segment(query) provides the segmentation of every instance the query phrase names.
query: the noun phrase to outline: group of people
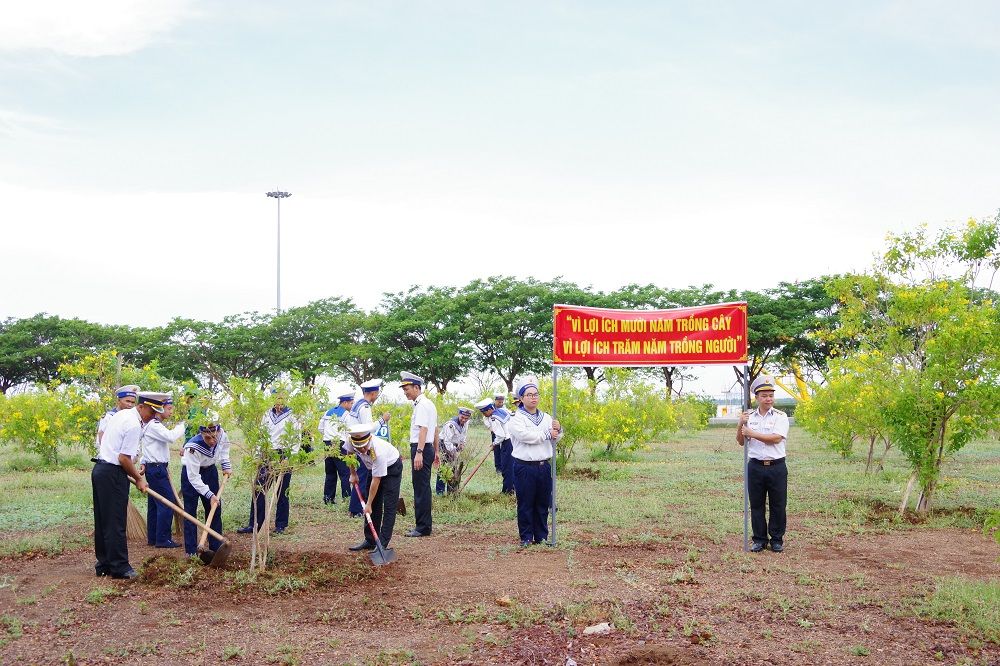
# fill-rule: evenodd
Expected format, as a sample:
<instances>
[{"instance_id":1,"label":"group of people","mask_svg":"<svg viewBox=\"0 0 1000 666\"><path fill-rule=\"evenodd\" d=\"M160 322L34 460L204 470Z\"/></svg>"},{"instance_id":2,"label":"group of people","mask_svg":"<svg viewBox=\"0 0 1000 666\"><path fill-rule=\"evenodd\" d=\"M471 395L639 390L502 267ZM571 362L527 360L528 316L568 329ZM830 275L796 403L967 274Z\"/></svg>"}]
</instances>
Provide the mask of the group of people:
<instances>
[{"instance_id":1,"label":"group of people","mask_svg":"<svg viewBox=\"0 0 1000 666\"><path fill-rule=\"evenodd\" d=\"M185 423L167 427L174 408L168 394L140 391L138 386L122 386L117 392L117 405L99 421L92 479L95 527L96 575L127 579L137 576L127 559L126 512L130 480L144 493L151 489L164 498L179 500L169 480L170 444L184 435ZM389 413L373 418L373 405L382 392L382 379L361 383L361 398L356 400L353 388L337 396L338 404L324 414L318 426L329 454L325 460L324 502L337 503L337 482L353 516L369 516L383 548L391 542L400 505L403 458L389 440ZM521 547L548 541L548 512L552 503L552 457L563 431L560 422L538 408L541 395L536 377L526 376L515 385L516 410L506 411L502 393L475 404L491 434L496 469L503 477L501 492L516 494L518 536ZM783 551L787 473L784 463L788 418L774 407L774 382L764 375L751 385L759 408L740 414L736 442L748 447L748 486L753 528L753 551ZM433 530L431 469L443 461L452 464L452 476L436 480L437 493L453 492L459 487L462 469L459 456L465 446L472 409L463 407L439 428L437 408L423 393L424 379L410 372L400 372L400 386L413 408L408 436L415 525L405 536L430 537ZM196 434L186 439L182 452L181 491L185 511L195 515L199 503L206 513L220 502L220 467L223 479L232 475L228 437L214 414L201 415ZM297 452L302 425L278 393L274 405L261 420L280 459ZM159 548L181 548L171 537L173 509L148 496L147 544ZM244 534L264 528L264 486L271 471L264 465L258 470L251 503L249 524L236 531ZM279 481L274 531L281 534L288 526L290 471L285 471ZM189 556L197 553L197 528L186 522L182 547ZM362 520L363 539L349 550L375 550L376 540ZM221 533L221 512L216 510L211 527ZM209 547L216 550L220 544L211 536ZM350 466L344 461L353 456L359 464Z\"/></svg>"}]
</instances>

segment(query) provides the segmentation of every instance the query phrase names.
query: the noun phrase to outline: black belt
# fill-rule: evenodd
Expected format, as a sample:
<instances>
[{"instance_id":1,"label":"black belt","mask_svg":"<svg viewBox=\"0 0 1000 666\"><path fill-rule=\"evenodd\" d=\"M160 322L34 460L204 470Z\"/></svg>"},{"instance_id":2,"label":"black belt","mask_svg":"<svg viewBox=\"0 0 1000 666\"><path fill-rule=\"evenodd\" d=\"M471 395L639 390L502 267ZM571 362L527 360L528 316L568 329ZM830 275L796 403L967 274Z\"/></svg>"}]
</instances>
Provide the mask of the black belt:
<instances>
[{"instance_id":1,"label":"black belt","mask_svg":"<svg viewBox=\"0 0 1000 666\"><path fill-rule=\"evenodd\" d=\"M527 461L515 458L514 457L514 461L523 465L536 466L547 464L551 461L548 460L534 461Z\"/></svg>"},{"instance_id":2,"label":"black belt","mask_svg":"<svg viewBox=\"0 0 1000 666\"><path fill-rule=\"evenodd\" d=\"M786 458L782 458L771 460L763 460L750 458L750 462L762 466L769 466L781 464L784 464Z\"/></svg>"},{"instance_id":3,"label":"black belt","mask_svg":"<svg viewBox=\"0 0 1000 666\"><path fill-rule=\"evenodd\" d=\"M165 462L151 462L149 463L145 463L146 468L147 467L166 466L169 464Z\"/></svg>"}]
</instances>

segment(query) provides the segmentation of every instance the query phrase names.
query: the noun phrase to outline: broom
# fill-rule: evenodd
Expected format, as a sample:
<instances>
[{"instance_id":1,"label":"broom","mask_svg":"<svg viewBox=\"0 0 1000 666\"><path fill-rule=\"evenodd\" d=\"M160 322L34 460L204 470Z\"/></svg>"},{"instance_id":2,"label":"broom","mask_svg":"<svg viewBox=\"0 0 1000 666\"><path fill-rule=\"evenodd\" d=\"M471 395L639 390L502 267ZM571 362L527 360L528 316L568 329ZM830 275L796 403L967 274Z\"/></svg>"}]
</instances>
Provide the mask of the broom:
<instances>
[{"instance_id":1,"label":"broom","mask_svg":"<svg viewBox=\"0 0 1000 666\"><path fill-rule=\"evenodd\" d=\"M128 540L143 541L148 541L148 535L146 522L144 518L132 502L129 496L127 503L126 511L127 513L127 522L126 531Z\"/></svg>"}]
</instances>

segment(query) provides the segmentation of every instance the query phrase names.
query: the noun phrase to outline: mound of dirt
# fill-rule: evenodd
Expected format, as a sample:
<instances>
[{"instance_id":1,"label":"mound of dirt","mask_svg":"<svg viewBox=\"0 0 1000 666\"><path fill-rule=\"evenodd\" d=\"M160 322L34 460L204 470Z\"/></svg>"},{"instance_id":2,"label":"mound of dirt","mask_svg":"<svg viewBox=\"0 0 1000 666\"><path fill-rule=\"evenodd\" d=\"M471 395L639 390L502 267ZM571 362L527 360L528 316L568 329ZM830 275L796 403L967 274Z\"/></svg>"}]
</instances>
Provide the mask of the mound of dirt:
<instances>
[{"instance_id":1,"label":"mound of dirt","mask_svg":"<svg viewBox=\"0 0 1000 666\"><path fill-rule=\"evenodd\" d=\"M614 663L618 666L694 666L706 663L704 659L691 651L669 646L650 646L633 649Z\"/></svg>"}]
</instances>

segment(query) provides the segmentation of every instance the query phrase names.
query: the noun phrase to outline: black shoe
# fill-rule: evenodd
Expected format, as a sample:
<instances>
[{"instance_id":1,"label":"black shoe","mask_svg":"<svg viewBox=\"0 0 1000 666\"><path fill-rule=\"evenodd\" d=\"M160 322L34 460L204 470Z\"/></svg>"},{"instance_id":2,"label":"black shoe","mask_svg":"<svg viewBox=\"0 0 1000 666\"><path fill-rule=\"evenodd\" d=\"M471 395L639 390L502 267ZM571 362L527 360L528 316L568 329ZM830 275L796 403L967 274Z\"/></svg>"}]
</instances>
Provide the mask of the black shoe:
<instances>
[{"instance_id":1,"label":"black shoe","mask_svg":"<svg viewBox=\"0 0 1000 666\"><path fill-rule=\"evenodd\" d=\"M411 537L429 537L431 533L423 533L415 529L406 532L404 536Z\"/></svg>"},{"instance_id":2,"label":"black shoe","mask_svg":"<svg viewBox=\"0 0 1000 666\"><path fill-rule=\"evenodd\" d=\"M360 513L351 512L350 515L353 518L359 518L363 516L363 515L364 514Z\"/></svg>"},{"instance_id":3,"label":"black shoe","mask_svg":"<svg viewBox=\"0 0 1000 666\"><path fill-rule=\"evenodd\" d=\"M331 504L335 503L333 498L329 496L324 496L323 501L324 504Z\"/></svg>"},{"instance_id":4,"label":"black shoe","mask_svg":"<svg viewBox=\"0 0 1000 666\"><path fill-rule=\"evenodd\" d=\"M520 548L527 548L531 546L533 542L526 540L520 542Z\"/></svg>"},{"instance_id":5,"label":"black shoe","mask_svg":"<svg viewBox=\"0 0 1000 666\"><path fill-rule=\"evenodd\" d=\"M110 576L110 572L106 569L95 569L96 578L97 577L105 577Z\"/></svg>"},{"instance_id":6,"label":"black shoe","mask_svg":"<svg viewBox=\"0 0 1000 666\"><path fill-rule=\"evenodd\" d=\"M254 532L254 528L251 526L246 526L240 528L236 530L237 533L242 534L251 534Z\"/></svg>"},{"instance_id":7,"label":"black shoe","mask_svg":"<svg viewBox=\"0 0 1000 666\"><path fill-rule=\"evenodd\" d=\"M163 543L154 545L157 548L177 548L182 545L177 543L172 540L169 540Z\"/></svg>"},{"instance_id":8,"label":"black shoe","mask_svg":"<svg viewBox=\"0 0 1000 666\"><path fill-rule=\"evenodd\" d=\"M765 548L765 544L758 542L753 542L750 548L750 552L755 552L753 553L762 552Z\"/></svg>"},{"instance_id":9,"label":"black shoe","mask_svg":"<svg viewBox=\"0 0 1000 666\"><path fill-rule=\"evenodd\" d=\"M281 534L285 533L286 529L285 527L280 527L282 528L277 528L273 530L272 529L272 534Z\"/></svg>"},{"instance_id":10,"label":"black shoe","mask_svg":"<svg viewBox=\"0 0 1000 666\"><path fill-rule=\"evenodd\" d=\"M349 547L348 550L353 552L366 551L372 551L376 549L376 544L372 542L366 541L357 544Z\"/></svg>"},{"instance_id":11,"label":"black shoe","mask_svg":"<svg viewBox=\"0 0 1000 666\"><path fill-rule=\"evenodd\" d=\"M772 541L770 547L773 552L778 553L783 552L783 542L778 542Z\"/></svg>"},{"instance_id":12,"label":"black shoe","mask_svg":"<svg viewBox=\"0 0 1000 666\"><path fill-rule=\"evenodd\" d=\"M117 574L111 574L111 579L132 580L138 577L138 574L134 569L130 568L123 573Z\"/></svg>"}]
</instances>

